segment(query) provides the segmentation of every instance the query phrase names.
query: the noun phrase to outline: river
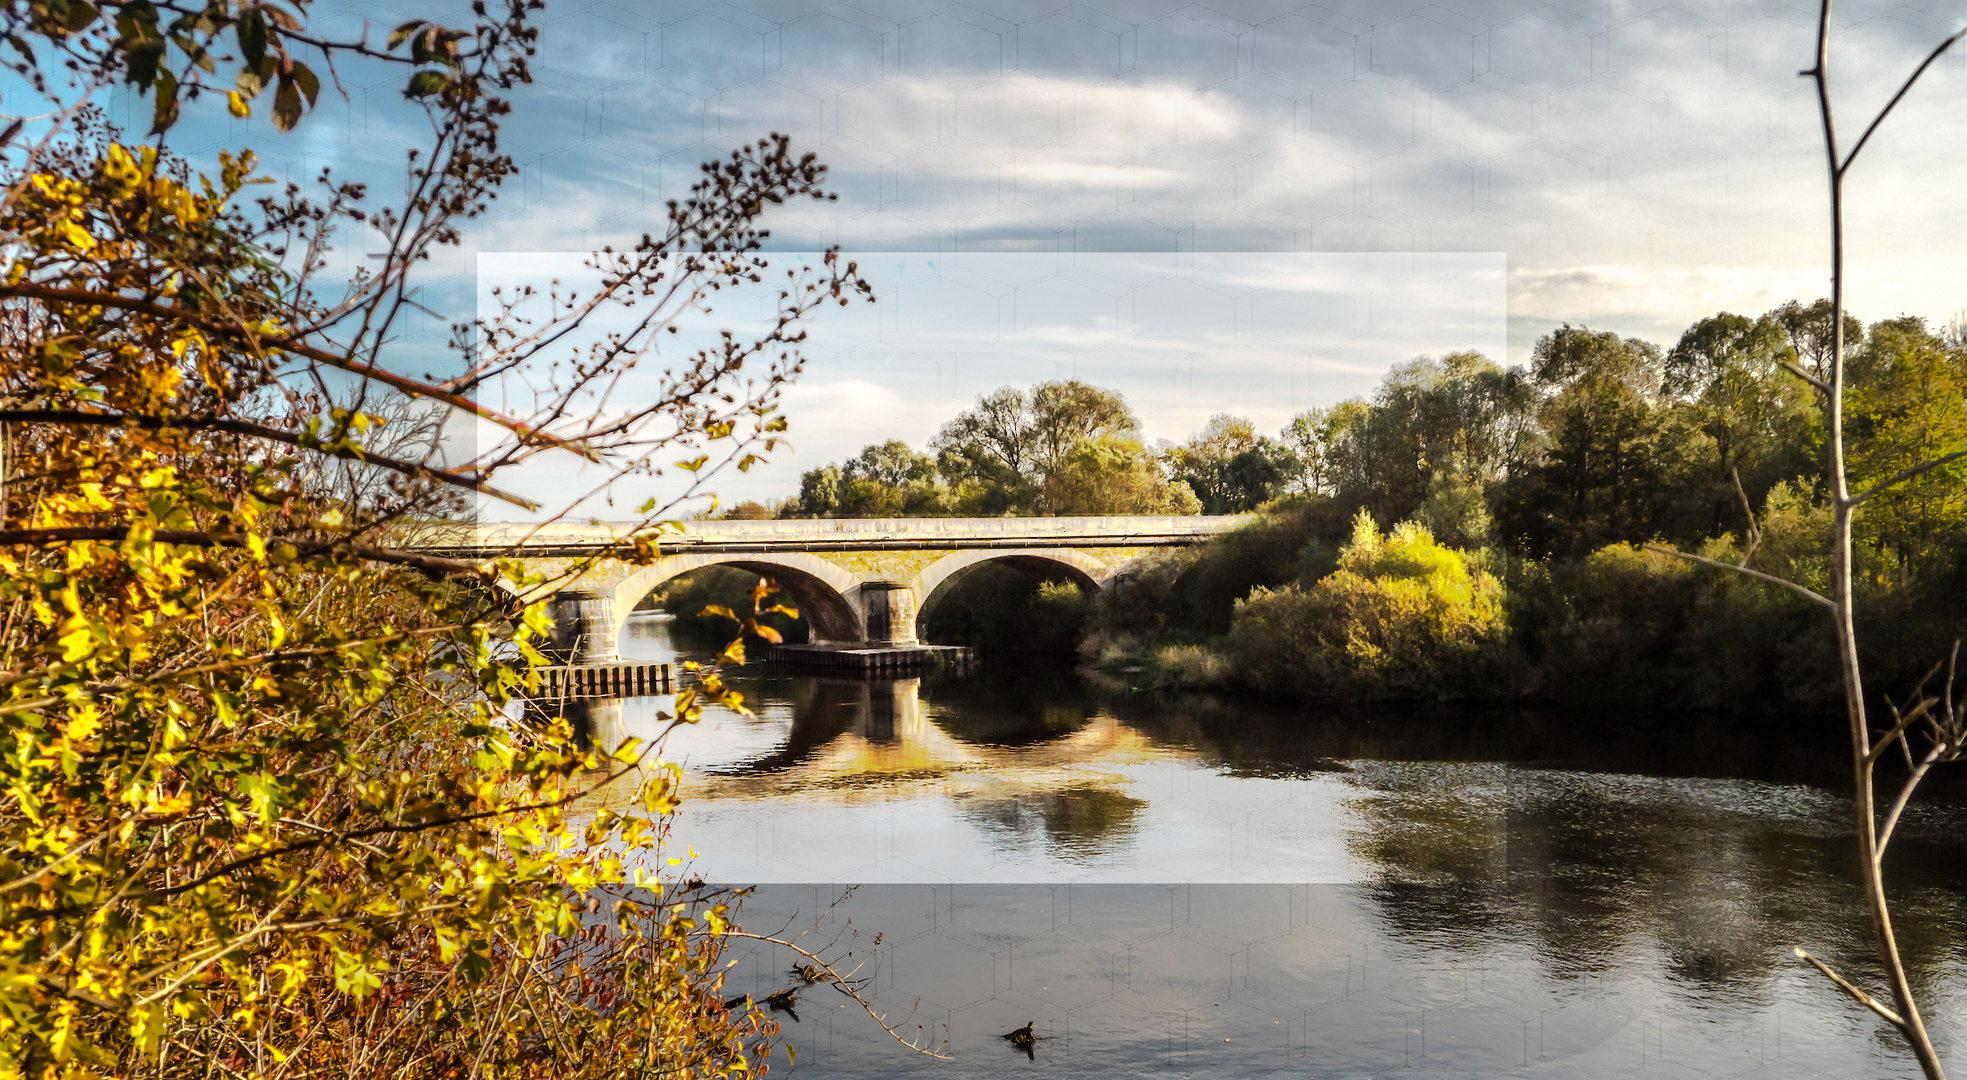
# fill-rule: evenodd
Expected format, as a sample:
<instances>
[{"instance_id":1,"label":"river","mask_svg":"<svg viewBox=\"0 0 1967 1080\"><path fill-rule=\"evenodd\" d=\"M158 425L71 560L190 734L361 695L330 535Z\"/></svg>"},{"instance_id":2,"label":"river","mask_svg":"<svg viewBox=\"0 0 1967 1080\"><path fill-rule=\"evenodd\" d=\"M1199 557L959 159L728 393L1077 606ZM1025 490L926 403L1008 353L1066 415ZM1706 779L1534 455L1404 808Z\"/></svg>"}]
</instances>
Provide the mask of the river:
<instances>
[{"instance_id":1,"label":"river","mask_svg":"<svg viewBox=\"0 0 1967 1080\"><path fill-rule=\"evenodd\" d=\"M734 680L753 705L751 717L718 710L670 737L665 755L686 765L685 801L667 852L710 881L758 885L741 910L747 928L787 931L857 968L870 994L908 1034L929 1037L950 1060L911 1055L827 985L805 988L781 1023L797 1057L774 1072L834 1076L1188 1076L1281 1073L1352 1078L1416 1069L1446 1076L1917 1076L1917 1068L1883 1025L1790 955L1799 944L1862 984L1878 987L1835 755L1828 742L1704 722L1498 710L1309 709L1145 691L1029 659L985 664L971 675L860 683L748 670ZM1901 936L1941 1051L1960 1070L1967 970L1967 802L1944 791L1910 811L1890 858ZM739 948L730 990L763 996L788 986L785 951ZM594 710L601 737L652 733L661 699L631 699ZM665 619L636 616L622 642L625 657L675 658ZM1028 1022L1039 1037L1026 1051L1001 1037Z\"/></svg>"}]
</instances>

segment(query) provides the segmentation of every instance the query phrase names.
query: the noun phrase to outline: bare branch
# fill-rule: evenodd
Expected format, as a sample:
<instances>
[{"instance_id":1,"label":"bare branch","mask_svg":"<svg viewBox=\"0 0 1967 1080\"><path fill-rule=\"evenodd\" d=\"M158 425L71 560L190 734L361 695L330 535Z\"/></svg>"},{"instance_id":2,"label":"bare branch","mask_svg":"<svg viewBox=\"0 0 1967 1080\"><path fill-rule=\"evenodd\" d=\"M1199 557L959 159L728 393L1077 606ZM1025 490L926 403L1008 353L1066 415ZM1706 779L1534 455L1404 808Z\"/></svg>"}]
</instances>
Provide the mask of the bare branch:
<instances>
[{"instance_id":1,"label":"bare branch","mask_svg":"<svg viewBox=\"0 0 1967 1080\"><path fill-rule=\"evenodd\" d=\"M307 345L294 335L268 334L189 311L136 298L84 290L58 289L24 282L0 287L0 298L16 296L44 301L118 308L161 319L191 324L205 331L240 339L256 349L288 352L386 384L411 395L436 400L510 430L522 438L572 451L596 461L593 451L575 441L561 439L524 422L488 408L467 397L415 379L411 379L357 359Z\"/></svg>"},{"instance_id":2,"label":"bare branch","mask_svg":"<svg viewBox=\"0 0 1967 1080\"><path fill-rule=\"evenodd\" d=\"M0 410L0 423L6 422L139 428L143 429L216 430L272 441L346 460L373 465L419 479L430 479L484 494L530 511L540 510L540 504L496 488L473 476L380 455L353 445L337 446L254 423L221 417L157 417L70 410L43 409L39 410Z\"/></svg>"},{"instance_id":3,"label":"bare branch","mask_svg":"<svg viewBox=\"0 0 1967 1080\"><path fill-rule=\"evenodd\" d=\"M1800 584L1754 570L1667 547L1650 543L1643 546L1645 550L1672 556L1707 565L1740 573L1790 590L1836 611L1836 606L1832 601Z\"/></svg>"},{"instance_id":4,"label":"bare branch","mask_svg":"<svg viewBox=\"0 0 1967 1080\"><path fill-rule=\"evenodd\" d=\"M830 963L823 958L801 947L792 941L777 937L738 930L726 930L722 936L733 938L745 939L784 946L805 957L834 978L835 985L841 988L841 992L851 997L895 1040L915 1052L940 1060L949 1060L948 1056L911 1042L887 1022L861 994L847 985Z\"/></svg>"},{"instance_id":5,"label":"bare branch","mask_svg":"<svg viewBox=\"0 0 1967 1080\"><path fill-rule=\"evenodd\" d=\"M1967 451L1960 451L1935 458L1903 470L1886 479L1874 484L1848 500L1849 505L1856 506L1882 493L1888 489L1955 461L1967 459Z\"/></svg>"},{"instance_id":6,"label":"bare branch","mask_svg":"<svg viewBox=\"0 0 1967 1080\"><path fill-rule=\"evenodd\" d=\"M1967 34L1967 28L1963 28L1947 38L1934 48L1910 75L1888 103L1876 114L1871 123L1836 170L1840 176L1851 167L1868 141L1887 117L1934 62Z\"/></svg>"},{"instance_id":7,"label":"bare branch","mask_svg":"<svg viewBox=\"0 0 1967 1080\"><path fill-rule=\"evenodd\" d=\"M1895 1012L1852 984L1800 947L1794 947L1793 951L1796 956L1818 969L1825 977L1844 990L1856 1000L1895 1026L1903 1030L1905 1026L1904 1020Z\"/></svg>"},{"instance_id":8,"label":"bare branch","mask_svg":"<svg viewBox=\"0 0 1967 1080\"><path fill-rule=\"evenodd\" d=\"M316 555L339 551L367 561L410 567L438 576L462 575L481 576L485 571L481 564L336 540L321 540L267 537L266 544L290 543L301 555ZM19 546L51 546L88 541L119 543L127 539L133 530L130 525L113 526L12 529L0 529L0 547ZM147 535L155 542L184 545L244 548L249 545L245 536L219 535L187 530L152 530Z\"/></svg>"},{"instance_id":9,"label":"bare branch","mask_svg":"<svg viewBox=\"0 0 1967 1080\"><path fill-rule=\"evenodd\" d=\"M1787 361L1778 361L1778 366L1807 383L1825 395L1830 394L1830 387L1827 383L1794 364Z\"/></svg>"},{"instance_id":10,"label":"bare branch","mask_svg":"<svg viewBox=\"0 0 1967 1080\"><path fill-rule=\"evenodd\" d=\"M1879 832L1874 857L1875 861L1881 864L1894 830L1915 789L1936 762L1942 759L1949 747L1947 742L1942 741L1937 743L1915 767L1904 782Z\"/></svg>"}]
</instances>

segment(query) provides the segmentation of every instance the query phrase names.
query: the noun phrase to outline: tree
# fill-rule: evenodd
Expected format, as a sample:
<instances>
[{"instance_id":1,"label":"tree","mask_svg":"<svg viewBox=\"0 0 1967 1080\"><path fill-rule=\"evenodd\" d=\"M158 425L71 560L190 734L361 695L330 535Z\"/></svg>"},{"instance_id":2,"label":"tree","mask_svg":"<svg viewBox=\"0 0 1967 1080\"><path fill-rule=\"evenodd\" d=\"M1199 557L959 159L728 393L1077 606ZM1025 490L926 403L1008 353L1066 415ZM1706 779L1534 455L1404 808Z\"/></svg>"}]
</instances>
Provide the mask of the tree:
<instances>
[{"instance_id":1,"label":"tree","mask_svg":"<svg viewBox=\"0 0 1967 1080\"><path fill-rule=\"evenodd\" d=\"M1853 387L1848 412L1849 463L1853 479L1862 485L1885 480L1908 468L1967 450L1967 351L1946 342L1916 318L1901 318L1875 324L1862 348L1852 351L1848 361ZM1967 528L1967 466L1955 460L1929 469L1876 495L1872 510L1855 525L1858 541L1890 554L1904 576L1914 579L1924 571L1951 569L1953 554Z\"/></svg>"},{"instance_id":2,"label":"tree","mask_svg":"<svg viewBox=\"0 0 1967 1080\"><path fill-rule=\"evenodd\" d=\"M1783 330L1795 355L1794 359L1811 378L1822 379L1826 377L1834 350L1833 319L1833 304L1831 298L1821 298L1806 306L1795 300L1788 301L1769 314ZM1845 349L1856 350L1863 345L1864 333L1862 322L1845 313L1838 321Z\"/></svg>"},{"instance_id":3,"label":"tree","mask_svg":"<svg viewBox=\"0 0 1967 1080\"><path fill-rule=\"evenodd\" d=\"M1773 485L1803 473L1811 463L1800 455L1805 448L1806 403L1797 384L1780 371L1790 347L1779 320L1771 315L1755 320L1725 312L1704 319L1689 328L1664 358L1662 392L1695 434L1668 440L1678 446L1698 445L1691 455L1693 499L1702 509L1698 526L1702 535L1720 535L1728 522L1738 522L1750 506L1759 505Z\"/></svg>"},{"instance_id":4,"label":"tree","mask_svg":"<svg viewBox=\"0 0 1967 1080\"><path fill-rule=\"evenodd\" d=\"M1030 461L1040 475L1051 475L1081 443L1105 439L1139 439L1139 423L1120 394L1073 380L1041 382L1033 387L1029 400L1028 438L1031 445Z\"/></svg>"},{"instance_id":5,"label":"tree","mask_svg":"<svg viewBox=\"0 0 1967 1080\"><path fill-rule=\"evenodd\" d=\"M917 452L900 440L868 446L843 465L829 464L802 474L800 497L785 509L787 516L861 518L947 515L949 492L941 485L936 459Z\"/></svg>"},{"instance_id":6,"label":"tree","mask_svg":"<svg viewBox=\"0 0 1967 1080\"><path fill-rule=\"evenodd\" d=\"M1176 479L1190 487L1205 513L1218 514L1247 512L1282 494L1295 464L1286 446L1257 434L1251 422L1243 418L1220 413L1186 444L1169 451L1169 462Z\"/></svg>"},{"instance_id":7,"label":"tree","mask_svg":"<svg viewBox=\"0 0 1967 1080\"><path fill-rule=\"evenodd\" d=\"M539 453L578 453L603 477L560 513L622 476L683 470L695 495L719 458L746 466L775 444L778 389L797 372L801 316L866 291L850 264L782 279L776 325L669 363L633 406L611 398L621 371L649 360L677 314L766 276L758 217L789 199L822 196L823 167L774 136L705 166L704 180L634 250L597 255L592 287L547 286L548 313L528 315L533 288L500 297L492 316L453 327L457 364L441 381L398 371L393 343L419 273L514 169L497 144L506 91L528 78L533 8L517 0L457 29L413 19L379 45L315 36L303 1L284 8L223 0L187 7L29 0L6 11L16 75L46 98L47 116L11 125L0 224L9 262L0 293L0 419L7 431L0 609L0 1060L19 1075L267 1073L284 1061L318 1074L695 1075L741 1071L769 1047L765 1013L718 993L728 910L713 890L648 874L677 776L640 744L585 752L566 718L507 709L536 682L550 581L528 572L523 546L464 561L419 553L416 542L456 492L531 506L495 483ZM321 88L303 55L321 64L394 65L433 135L407 159L403 202L375 208L357 183L267 188L250 151L221 153L215 175L198 175L168 147L179 112L221 94L238 117L269 93L275 129L298 125ZM98 81L125 81L153 97L153 143L133 146L86 104ZM375 227L390 245L380 262L337 282L324 255L340 229ZM502 433L469 454L414 432L438 408ZM652 559L669 505L650 505L617 554ZM711 667L673 709L686 722L709 700L740 703ZM581 792L612 783L637 789L618 809L572 814ZM538 392L489 404L503 375ZM599 313L627 314L596 334Z\"/></svg>"},{"instance_id":8,"label":"tree","mask_svg":"<svg viewBox=\"0 0 1967 1080\"><path fill-rule=\"evenodd\" d=\"M1201 512L1201 506L1186 486L1166 478L1154 453L1137 441L1111 436L1080 441L1046 477L1039 497L1046 512L1058 515L1108 516L1113 515L1187 515Z\"/></svg>"},{"instance_id":9,"label":"tree","mask_svg":"<svg viewBox=\"0 0 1967 1080\"><path fill-rule=\"evenodd\" d=\"M1657 410L1663 366L1661 351L1651 343L1567 325L1540 340L1534 350L1531 374L1545 395L1538 419L1546 441L1536 489L1515 510L1517 535L1529 535L1540 550L1577 556L1611 542L1648 538L1652 534L1659 459L1657 444L1661 418Z\"/></svg>"},{"instance_id":10,"label":"tree","mask_svg":"<svg viewBox=\"0 0 1967 1080\"><path fill-rule=\"evenodd\" d=\"M1138 422L1119 394L1072 380L1037 383L1028 395L1009 385L979 398L976 405L945 424L929 445L938 452L942 471L952 484L976 483L994 493L984 498L985 512L998 513L1033 505L1045 480L1080 443L1105 438L1138 439Z\"/></svg>"},{"instance_id":11,"label":"tree","mask_svg":"<svg viewBox=\"0 0 1967 1080\"><path fill-rule=\"evenodd\" d=\"M1348 504L1369 506L1378 520L1398 521L1413 515L1433 493L1447 486L1480 492L1522 471L1538 450L1534 387L1523 371L1503 369L1475 352L1456 352L1437 359L1425 356L1391 367L1370 401L1354 400L1300 414L1280 435L1293 454L1300 491L1330 494ZM1453 477L1441 475L1444 468L1457 470Z\"/></svg>"},{"instance_id":12,"label":"tree","mask_svg":"<svg viewBox=\"0 0 1967 1080\"><path fill-rule=\"evenodd\" d=\"M932 484L937 481L937 464L933 457L913 451L904 441L891 439L882 444L866 446L860 454L846 463L842 471L846 479L864 479L879 484L897 487L923 483Z\"/></svg>"}]
</instances>

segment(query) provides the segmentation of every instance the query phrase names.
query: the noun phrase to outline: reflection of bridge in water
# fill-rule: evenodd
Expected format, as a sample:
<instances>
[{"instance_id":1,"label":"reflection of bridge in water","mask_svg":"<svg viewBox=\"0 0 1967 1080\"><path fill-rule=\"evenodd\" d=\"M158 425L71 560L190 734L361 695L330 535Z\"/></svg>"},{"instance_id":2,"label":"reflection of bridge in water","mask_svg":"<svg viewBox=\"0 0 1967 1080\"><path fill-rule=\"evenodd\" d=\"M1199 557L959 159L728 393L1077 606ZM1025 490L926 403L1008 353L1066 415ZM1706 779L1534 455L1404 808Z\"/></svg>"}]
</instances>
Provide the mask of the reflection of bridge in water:
<instances>
[{"instance_id":1,"label":"reflection of bridge in water","mask_svg":"<svg viewBox=\"0 0 1967 1080\"><path fill-rule=\"evenodd\" d=\"M600 554L595 566L553 597L557 641L577 663L612 663L617 659L619 637L628 612L668 579L708 565L729 565L775 579L806 617L815 643L911 644L917 641L917 615L943 585L984 563L1003 563L1047 580L1070 582L1088 593L1112 588L1157 551L1196 544L1247 519L1232 516L1164 517L717 521L687 523L682 533L664 536L656 562L640 567L606 556L629 526L481 524L428 551L465 556L498 555L522 543L528 564L553 573Z\"/></svg>"},{"instance_id":2,"label":"reflection of bridge in water","mask_svg":"<svg viewBox=\"0 0 1967 1080\"><path fill-rule=\"evenodd\" d=\"M1118 768L1154 760L1157 750L1150 739L1102 710L1074 709L1017 717L981 738L964 738L955 713L922 698L920 679L886 681L810 680L794 695L789 726L775 745L744 757L688 768L685 796L693 802L742 803L824 792L836 798L880 800L929 785L968 805L973 815L1019 831L1035 825L1060 844L1086 844L1127 825L1143 803L1125 794L1128 783ZM573 702L596 746L610 749L629 736L653 736L626 717L618 700ZM665 756L693 756L672 746Z\"/></svg>"},{"instance_id":3,"label":"reflection of bridge in water","mask_svg":"<svg viewBox=\"0 0 1967 1080\"><path fill-rule=\"evenodd\" d=\"M1087 712L1035 726L1040 736L976 742L953 735L934 719L935 705L922 700L920 678L885 681L812 680L810 695L794 703L789 731L776 747L742 761L717 764L692 771L715 797L750 798L814 789L877 788L965 772L988 773L993 780L1055 778L1059 770L1103 762L1117 764L1147 759L1150 741L1104 712ZM610 749L631 735L647 738L652 732L631 730L618 701L603 699L582 703L589 734L596 746Z\"/></svg>"}]
</instances>

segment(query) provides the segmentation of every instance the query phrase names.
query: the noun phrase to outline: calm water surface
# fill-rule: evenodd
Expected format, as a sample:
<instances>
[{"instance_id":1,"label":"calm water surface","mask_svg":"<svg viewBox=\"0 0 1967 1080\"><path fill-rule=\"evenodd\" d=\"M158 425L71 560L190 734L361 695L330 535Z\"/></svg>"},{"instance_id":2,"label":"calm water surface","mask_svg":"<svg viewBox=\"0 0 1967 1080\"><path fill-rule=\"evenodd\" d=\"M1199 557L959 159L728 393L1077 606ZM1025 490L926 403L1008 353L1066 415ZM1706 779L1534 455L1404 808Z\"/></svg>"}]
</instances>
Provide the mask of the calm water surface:
<instances>
[{"instance_id":1,"label":"calm water surface","mask_svg":"<svg viewBox=\"0 0 1967 1080\"><path fill-rule=\"evenodd\" d=\"M909 1055L828 986L807 988L783 1023L798 1063L774 1071L844 1076L1247 1075L1380 1076L1411 1069L1447 1076L1916 1076L1916 1069L1879 1024L1788 954L1799 944L1870 986L1876 983L1835 756L1800 748L1806 740L1609 715L1312 710L1141 692L1031 662L987 666L971 676L870 683L750 672L738 680L756 715L715 714L670 738L665 754L686 764L686 802L669 849L709 880L760 886L743 908L747 927L787 931L859 968L871 995L910 1031L947 1044L948 1062ZM1936 1036L1957 1071L1967 997L1967 810L1945 791L1907 817L1892 856L1900 930ZM731 992L769 993L788 986L788 954L740 950ZM591 721L602 740L653 732L657 698L596 705ZM676 656L663 620L636 618L623 642L625 654L652 659ZM1029 1021L1042 1036L1028 1057L999 1036Z\"/></svg>"}]
</instances>

